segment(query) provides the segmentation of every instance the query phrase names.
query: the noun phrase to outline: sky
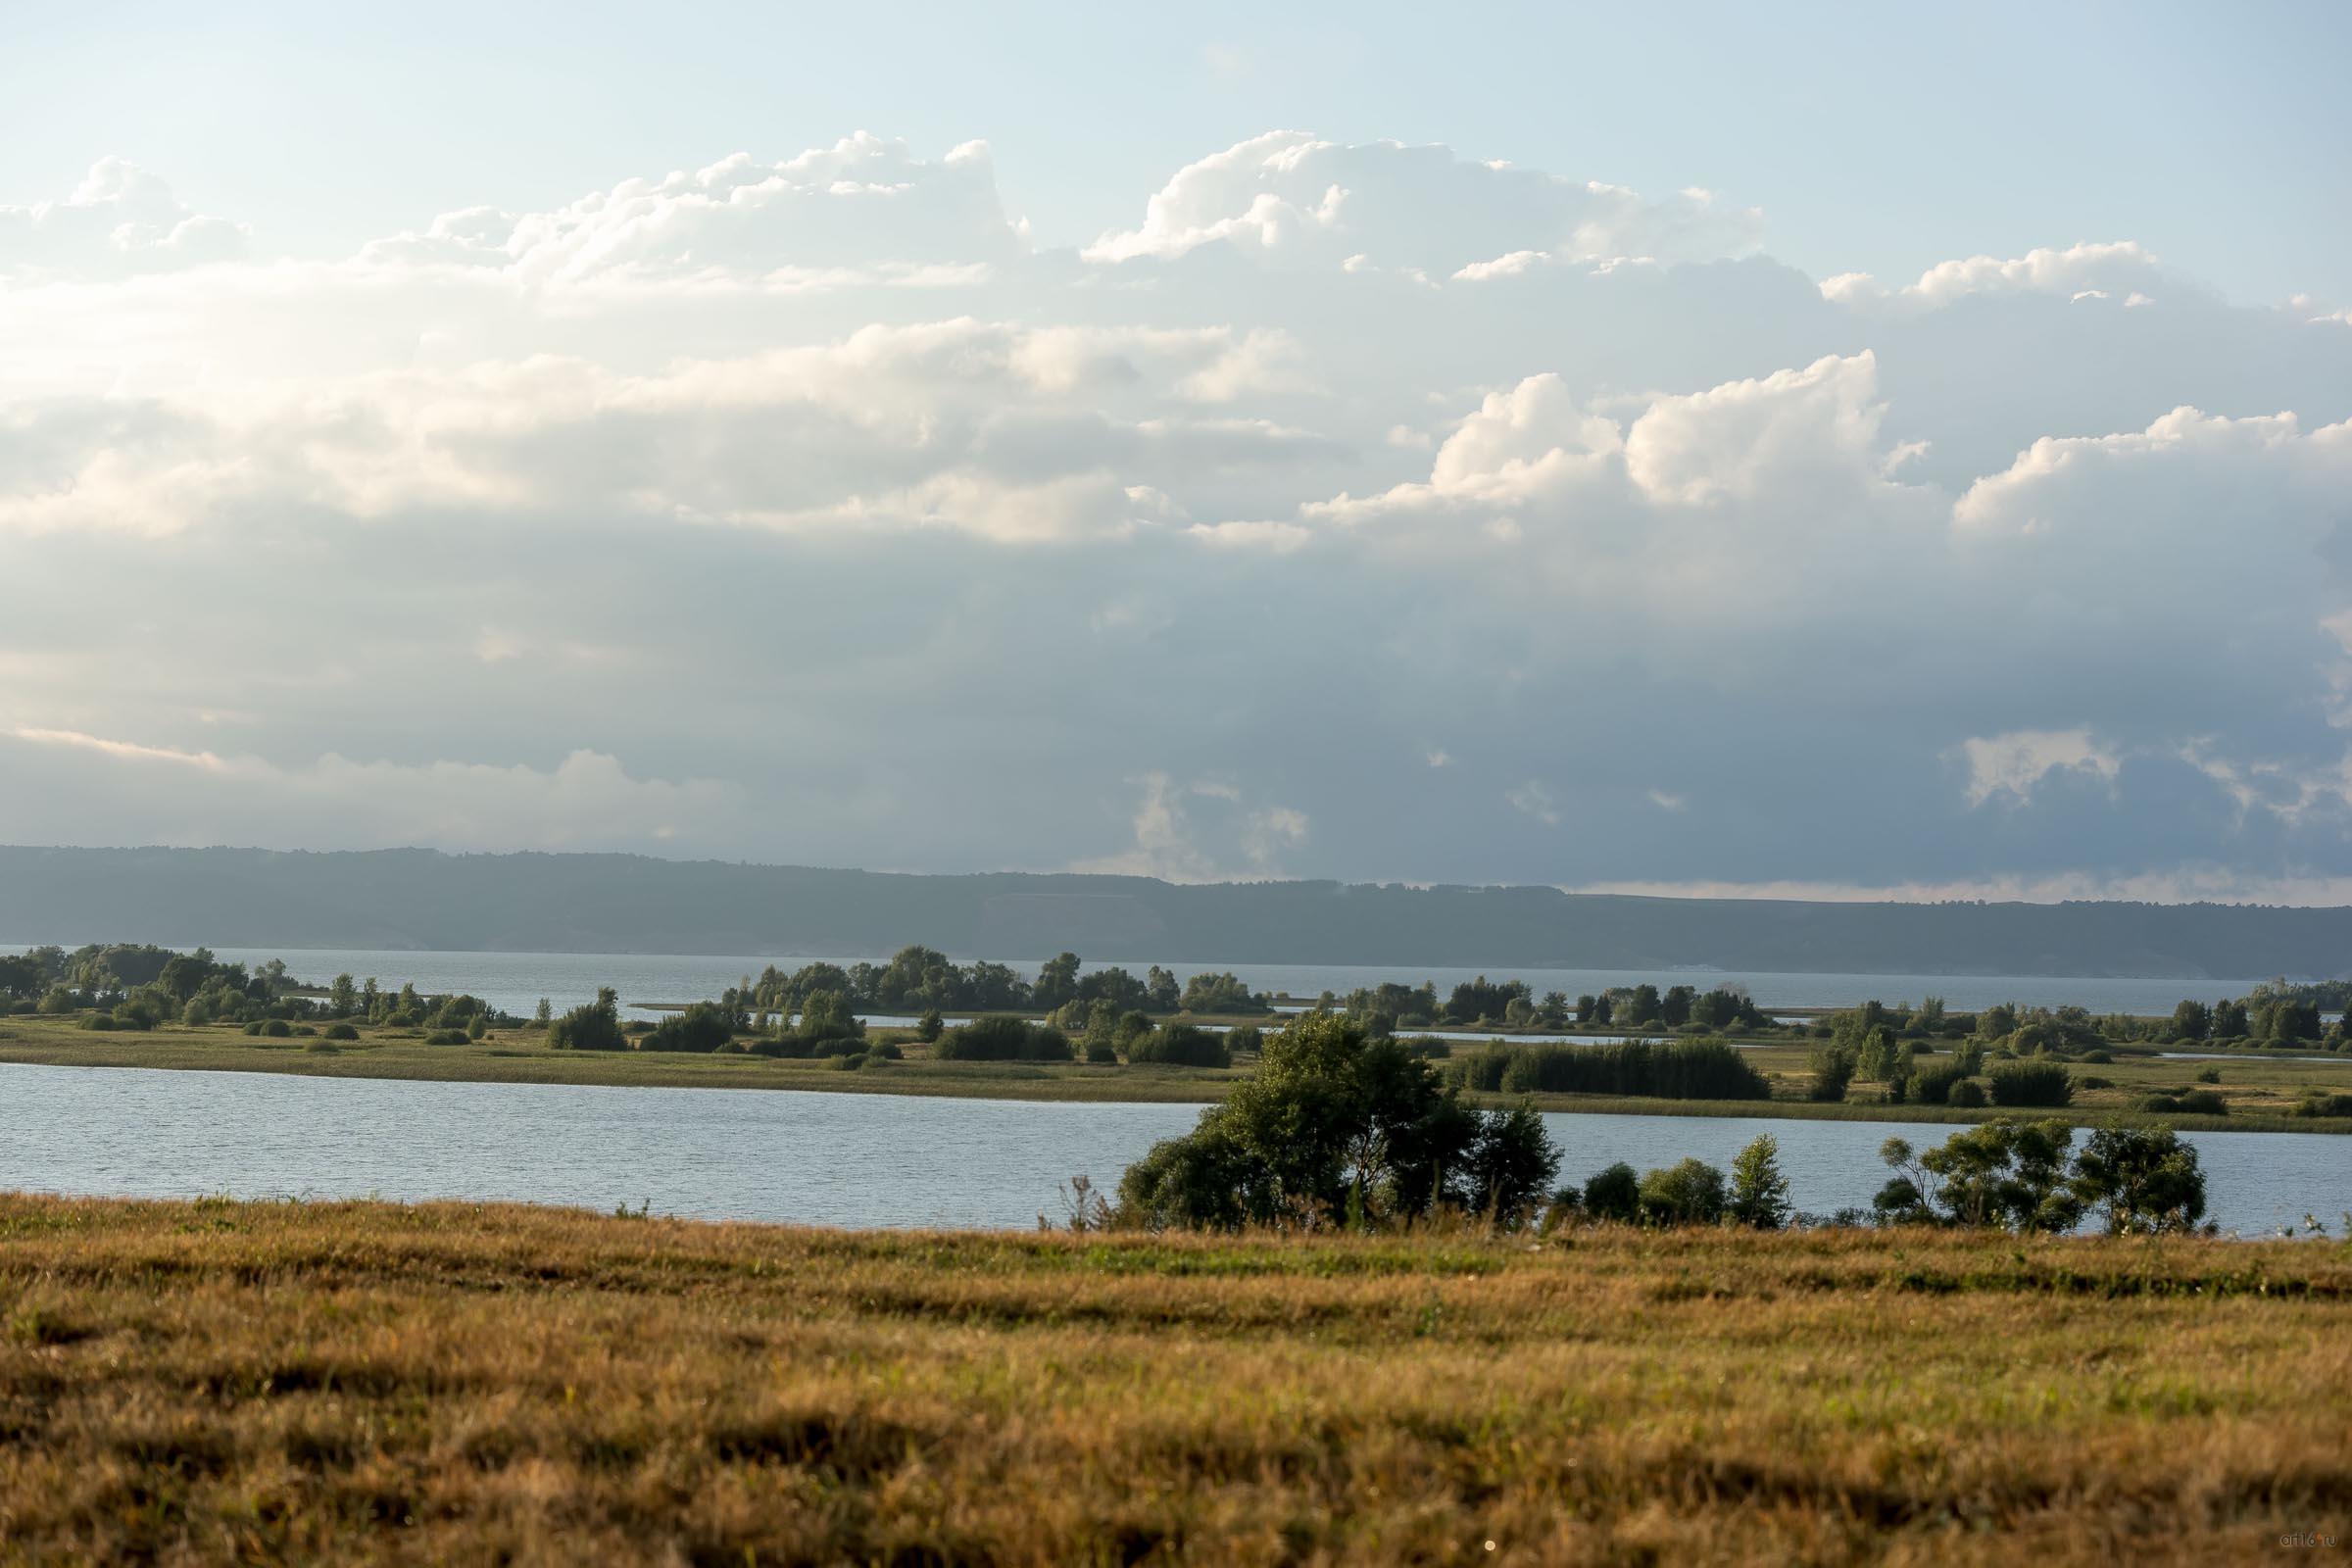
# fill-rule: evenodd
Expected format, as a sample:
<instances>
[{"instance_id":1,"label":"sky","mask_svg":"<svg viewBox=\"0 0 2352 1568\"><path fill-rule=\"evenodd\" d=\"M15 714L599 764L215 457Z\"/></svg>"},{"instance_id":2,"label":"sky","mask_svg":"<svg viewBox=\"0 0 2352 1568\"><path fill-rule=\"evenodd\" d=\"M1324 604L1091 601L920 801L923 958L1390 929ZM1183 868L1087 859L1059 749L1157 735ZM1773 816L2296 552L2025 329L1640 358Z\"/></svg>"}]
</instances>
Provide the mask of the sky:
<instances>
[{"instance_id":1,"label":"sky","mask_svg":"<svg viewBox=\"0 0 2352 1568\"><path fill-rule=\"evenodd\" d=\"M2352 900L2352 159L2341 7L1428 8L963 8L303 7L11 6L0 114L0 840L32 843L580 849L914 870L1064 869L1829 896Z\"/></svg>"}]
</instances>

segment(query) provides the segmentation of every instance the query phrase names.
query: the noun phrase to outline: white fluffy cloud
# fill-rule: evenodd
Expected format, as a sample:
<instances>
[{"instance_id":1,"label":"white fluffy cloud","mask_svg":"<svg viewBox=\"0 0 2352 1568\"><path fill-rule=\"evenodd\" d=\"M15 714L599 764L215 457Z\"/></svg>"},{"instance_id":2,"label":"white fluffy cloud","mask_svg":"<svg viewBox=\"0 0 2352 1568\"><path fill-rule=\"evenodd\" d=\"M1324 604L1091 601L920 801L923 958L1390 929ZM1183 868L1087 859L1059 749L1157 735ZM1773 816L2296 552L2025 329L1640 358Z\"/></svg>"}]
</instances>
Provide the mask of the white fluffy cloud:
<instances>
[{"instance_id":1,"label":"white fluffy cloud","mask_svg":"<svg viewBox=\"0 0 2352 1568\"><path fill-rule=\"evenodd\" d=\"M1141 227L1107 232L1086 250L1087 259L1102 263L1176 258L1215 245L1275 265L1410 270L1433 279L1551 250L1578 262L1632 257L1696 261L1752 252L1761 240L1761 215L1726 206L1711 192L1693 189L1654 203L1623 187L1459 158L1449 147L1387 142L1350 146L1320 140L1304 132L1276 130L1188 165L1150 199Z\"/></svg>"},{"instance_id":2,"label":"white fluffy cloud","mask_svg":"<svg viewBox=\"0 0 2352 1568\"><path fill-rule=\"evenodd\" d=\"M112 277L236 259L244 254L249 235L245 225L198 213L178 202L164 179L128 161L109 156L98 161L69 198L24 206L0 206L0 279Z\"/></svg>"},{"instance_id":3,"label":"white fluffy cloud","mask_svg":"<svg viewBox=\"0 0 2352 1568\"><path fill-rule=\"evenodd\" d=\"M2036 248L2021 258L2001 259L1984 255L1941 263L1928 270L1917 282L1888 292L1867 273L1844 273L1823 281L1822 290L1832 300L1863 310L1933 310L1974 296L2043 295L2071 301L2113 299L2131 307L2150 303L2169 286L2158 260L2134 241L2101 243L2082 242L2063 248Z\"/></svg>"},{"instance_id":4,"label":"white fluffy cloud","mask_svg":"<svg viewBox=\"0 0 2352 1568\"><path fill-rule=\"evenodd\" d=\"M2034 786L2053 770L2068 769L2113 781L2121 767L2116 754L2096 743L2084 729L2064 731L2019 731L1997 736L1966 739L1962 747L1969 772L1967 795L1970 806L1980 806L2002 794L2019 803L2029 799Z\"/></svg>"},{"instance_id":5,"label":"white fluffy cloud","mask_svg":"<svg viewBox=\"0 0 2352 1568\"><path fill-rule=\"evenodd\" d=\"M930 156L867 135L772 164L739 156L532 214L464 207L344 258L248 260L147 174L107 164L72 201L0 213L0 540L16 595L0 633L0 805L28 838L594 845L887 866L1085 865L1188 877L1289 874L1617 883L2276 887L2352 876L2351 338L2318 302L2233 307L2126 242L1951 262L1895 290L1850 275L1822 284L1761 255L1758 216L1705 191L1663 198L1422 148L1274 132L1195 162L1086 251L1042 249L1004 210L984 146Z\"/></svg>"},{"instance_id":6,"label":"white fluffy cloud","mask_svg":"<svg viewBox=\"0 0 2352 1568\"><path fill-rule=\"evenodd\" d=\"M421 509L466 509L484 516L612 506L652 518L778 527L956 528L1011 541L1121 530L1164 513L1166 489L1281 460L1314 440L1271 422L1197 412L1279 381L1288 358L1260 334L1036 328L960 319L909 327L866 327L845 340L628 377L580 360L542 358L447 373L396 372L267 395L48 404L0 415L0 440L20 458L0 480L0 529L110 528L155 536L286 507L366 520Z\"/></svg>"},{"instance_id":7,"label":"white fluffy cloud","mask_svg":"<svg viewBox=\"0 0 2352 1568\"><path fill-rule=\"evenodd\" d=\"M1004 260L1026 249L1021 229L1002 212L986 143L968 142L935 163L915 157L906 143L861 133L769 166L739 153L696 172L626 180L557 211L514 215L480 206L442 214L422 232L407 232L371 243L361 255L368 263L495 267L538 284L578 284L612 278L640 281L763 279L785 288L862 280L915 284L956 280L964 269Z\"/></svg>"}]
</instances>

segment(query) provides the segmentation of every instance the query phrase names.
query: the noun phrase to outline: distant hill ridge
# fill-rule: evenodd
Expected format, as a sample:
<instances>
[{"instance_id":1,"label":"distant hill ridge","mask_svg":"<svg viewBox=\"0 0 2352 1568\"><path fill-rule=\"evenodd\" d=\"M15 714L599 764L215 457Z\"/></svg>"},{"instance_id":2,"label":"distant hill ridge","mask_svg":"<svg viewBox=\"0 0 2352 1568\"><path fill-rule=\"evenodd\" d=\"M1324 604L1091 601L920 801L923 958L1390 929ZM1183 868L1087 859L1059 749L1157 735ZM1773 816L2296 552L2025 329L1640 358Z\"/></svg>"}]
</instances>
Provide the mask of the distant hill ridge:
<instances>
[{"instance_id":1,"label":"distant hill ridge","mask_svg":"<svg viewBox=\"0 0 2352 1568\"><path fill-rule=\"evenodd\" d=\"M12 940L122 940L257 946L673 954L878 955L917 942L958 955L1031 958L1069 949L1089 957L1187 962L1597 968L2113 976L2329 977L2352 971L2352 908L2082 902L2060 904L1867 904L1569 895L1544 887L1435 887L1299 882L1178 885L1144 877L1066 874L918 875L586 854L450 855L424 850L291 853L239 849L81 849L0 847L0 934Z\"/></svg>"}]
</instances>

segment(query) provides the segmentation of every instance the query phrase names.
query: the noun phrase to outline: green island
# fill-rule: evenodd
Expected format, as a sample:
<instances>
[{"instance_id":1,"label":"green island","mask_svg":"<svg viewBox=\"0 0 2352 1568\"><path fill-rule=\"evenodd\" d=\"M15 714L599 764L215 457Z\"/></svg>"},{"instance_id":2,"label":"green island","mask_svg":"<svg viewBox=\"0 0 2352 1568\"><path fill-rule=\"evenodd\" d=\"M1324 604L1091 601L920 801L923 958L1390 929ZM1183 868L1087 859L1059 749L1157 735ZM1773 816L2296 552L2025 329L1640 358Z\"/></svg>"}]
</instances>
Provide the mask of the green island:
<instances>
[{"instance_id":1,"label":"green island","mask_svg":"<svg viewBox=\"0 0 2352 1568\"><path fill-rule=\"evenodd\" d=\"M1738 991L1642 984L1579 998L1535 996L1519 981L1467 982L1443 999L1426 983L1298 999L1254 995L1230 974L1085 970L1066 953L1029 978L998 963L956 964L927 948L906 948L887 963L771 968L711 1000L619 999L528 1018L502 1014L480 999L337 976L330 985L304 984L276 962L254 974L199 951L96 945L0 957L0 1062L271 1072L393 1079L797 1090L1098 1102L1220 1102L1254 1069L1264 1037L1303 1010L1340 1016L1433 1062L1472 1102L1592 1112L1976 1123L1999 1116L2254 1131L2352 1133L2352 1048L2339 1015L2347 985L2270 985L2243 999L2187 1000L2166 1016L2093 1015L2079 1007L1949 1010L1936 1000L1766 1012ZM624 1005L662 1012L660 1023L623 1018ZM874 1013L919 1019L900 1028L864 1022Z\"/></svg>"}]
</instances>

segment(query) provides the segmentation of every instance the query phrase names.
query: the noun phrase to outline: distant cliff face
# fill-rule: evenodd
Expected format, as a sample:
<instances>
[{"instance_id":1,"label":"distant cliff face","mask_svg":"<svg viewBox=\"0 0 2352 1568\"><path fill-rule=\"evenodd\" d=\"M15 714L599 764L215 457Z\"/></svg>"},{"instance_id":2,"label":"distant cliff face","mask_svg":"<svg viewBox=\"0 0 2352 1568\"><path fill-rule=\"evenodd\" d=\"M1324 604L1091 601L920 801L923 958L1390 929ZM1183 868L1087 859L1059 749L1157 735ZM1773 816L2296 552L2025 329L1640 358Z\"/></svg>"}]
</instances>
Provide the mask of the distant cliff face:
<instances>
[{"instance_id":1,"label":"distant cliff face","mask_svg":"<svg viewBox=\"0 0 2352 1568\"><path fill-rule=\"evenodd\" d=\"M1299 882L1188 886L1136 877L1012 874L925 876L593 855L449 856L427 851L300 854L231 850L0 848L0 940L472 950L878 956L917 942L960 956L1035 959L1065 949L1095 959L1425 965L2143 976L2319 977L2352 973L2352 909L2113 904L1823 904L1571 896L1546 888L1424 888Z\"/></svg>"}]
</instances>

